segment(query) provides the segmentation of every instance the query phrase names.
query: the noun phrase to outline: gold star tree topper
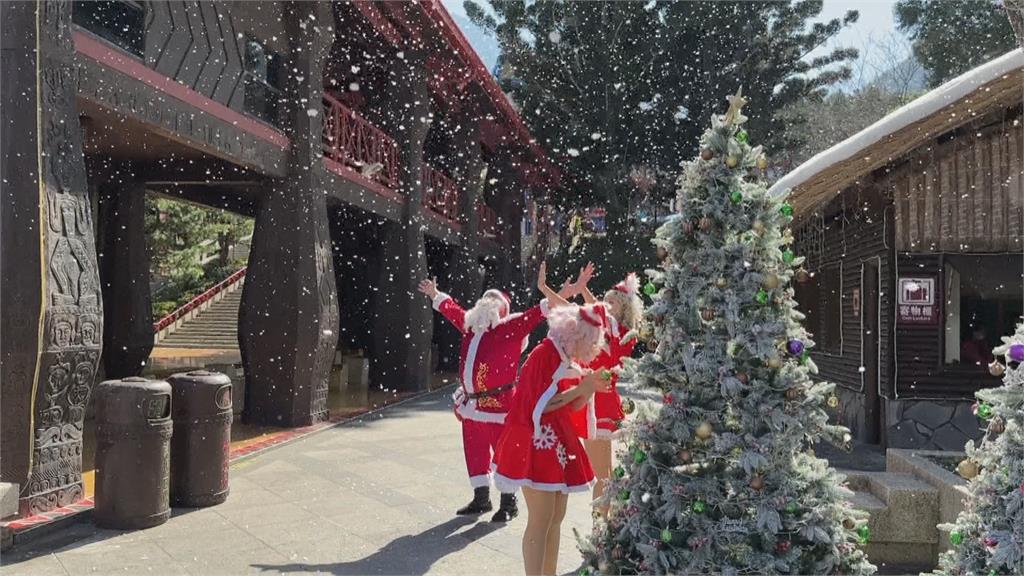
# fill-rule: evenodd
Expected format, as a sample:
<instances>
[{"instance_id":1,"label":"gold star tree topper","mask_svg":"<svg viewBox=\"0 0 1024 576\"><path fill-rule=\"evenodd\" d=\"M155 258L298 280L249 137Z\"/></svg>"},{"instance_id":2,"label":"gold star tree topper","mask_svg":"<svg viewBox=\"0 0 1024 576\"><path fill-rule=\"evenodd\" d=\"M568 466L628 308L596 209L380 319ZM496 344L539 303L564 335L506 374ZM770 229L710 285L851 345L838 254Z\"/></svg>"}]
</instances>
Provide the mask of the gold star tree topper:
<instances>
[{"instance_id":1,"label":"gold star tree topper","mask_svg":"<svg viewBox=\"0 0 1024 576\"><path fill-rule=\"evenodd\" d=\"M741 108L749 101L742 96L742 85L735 95L731 95L726 97L729 103L729 107L723 118L723 123L727 125L734 124L742 124L747 118L741 114Z\"/></svg>"}]
</instances>

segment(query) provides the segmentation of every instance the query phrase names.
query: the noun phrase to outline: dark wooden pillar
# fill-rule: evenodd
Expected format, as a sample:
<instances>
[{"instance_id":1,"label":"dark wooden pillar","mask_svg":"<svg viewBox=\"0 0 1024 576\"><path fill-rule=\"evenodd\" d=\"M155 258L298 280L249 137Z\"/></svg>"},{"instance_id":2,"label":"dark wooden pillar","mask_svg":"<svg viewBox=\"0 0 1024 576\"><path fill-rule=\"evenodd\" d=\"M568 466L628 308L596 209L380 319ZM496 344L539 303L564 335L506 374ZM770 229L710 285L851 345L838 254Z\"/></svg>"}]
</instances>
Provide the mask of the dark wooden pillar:
<instances>
[{"instance_id":1,"label":"dark wooden pillar","mask_svg":"<svg viewBox=\"0 0 1024 576\"><path fill-rule=\"evenodd\" d=\"M499 218L500 237L503 253L508 256L498 260L498 277L505 290L521 298L527 298L532 288L525 280L522 265L522 239L521 226L524 210L523 185L518 183L514 166L506 162L499 165L499 172L496 176L498 180L495 209Z\"/></svg>"},{"instance_id":2,"label":"dark wooden pillar","mask_svg":"<svg viewBox=\"0 0 1024 576\"><path fill-rule=\"evenodd\" d=\"M423 232L422 177L424 143L431 125L430 98L422 55L413 50L405 50L405 60L399 60L392 74L393 88L392 107L386 119L388 129L399 145L401 191L406 201L400 221L385 224L379 256L380 269L374 294L372 326L374 348L371 364L371 379L376 385L399 390L426 390L429 385L431 362L430 356L433 321L430 303L416 291L416 283L427 276L426 246Z\"/></svg>"},{"instance_id":3,"label":"dark wooden pillar","mask_svg":"<svg viewBox=\"0 0 1024 576\"><path fill-rule=\"evenodd\" d=\"M2 353L0 475L4 481L20 484L19 510L22 515L44 512L78 501L83 495L81 473L82 423L101 352L103 317L91 205L88 195L81 132L75 105L76 79L71 32L71 1L51 0L43 2L0 2L3 60L2 103L3 180L2 241Z\"/></svg>"},{"instance_id":4,"label":"dark wooden pillar","mask_svg":"<svg viewBox=\"0 0 1024 576\"><path fill-rule=\"evenodd\" d=\"M442 279L442 288L465 306L471 306L483 291L484 270L479 260L480 250L480 236L477 210L483 191L486 176L485 169L486 165L481 154L479 112L473 107L464 111L461 121L457 125L451 141L453 147L452 154L456 156L453 177L460 190L459 222L461 229L462 245L454 247L447 268L448 275ZM439 365L446 370L458 370L461 334L445 321L438 333L438 347L441 354Z\"/></svg>"},{"instance_id":5,"label":"dark wooden pillar","mask_svg":"<svg viewBox=\"0 0 1024 576\"><path fill-rule=\"evenodd\" d=\"M105 318L103 338L103 363L106 378L120 378L139 375L152 350L154 343L149 267L144 225L145 215L145 183L132 180L121 181L122 175L99 183L98 218L100 222L100 247L99 260Z\"/></svg>"},{"instance_id":6,"label":"dark wooden pillar","mask_svg":"<svg viewBox=\"0 0 1024 576\"><path fill-rule=\"evenodd\" d=\"M286 129L291 141L288 178L270 182L262 194L239 316L239 339L246 380L246 420L256 423L284 426L304 426L327 418L328 380L336 347L338 309L321 164L322 64L334 39L330 6L328 2L287 2L284 13L289 42L288 70L284 101Z\"/></svg>"}]
</instances>

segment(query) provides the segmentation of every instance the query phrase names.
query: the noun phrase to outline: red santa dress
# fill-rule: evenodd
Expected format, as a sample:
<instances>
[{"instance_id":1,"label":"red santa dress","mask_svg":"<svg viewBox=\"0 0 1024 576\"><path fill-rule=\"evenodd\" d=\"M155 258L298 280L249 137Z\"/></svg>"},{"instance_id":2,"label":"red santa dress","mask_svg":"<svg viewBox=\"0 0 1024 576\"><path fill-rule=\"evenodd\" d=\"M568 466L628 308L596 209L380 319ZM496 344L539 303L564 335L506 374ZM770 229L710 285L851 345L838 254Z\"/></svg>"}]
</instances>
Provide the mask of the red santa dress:
<instances>
[{"instance_id":1,"label":"red santa dress","mask_svg":"<svg viewBox=\"0 0 1024 576\"><path fill-rule=\"evenodd\" d=\"M493 466L496 484L503 492L523 486L538 490L567 493L588 491L595 475L572 420L571 404L544 414L545 408L553 396L578 384L583 371L549 338L545 338L530 354L523 365L512 406L496 450Z\"/></svg>"},{"instance_id":2,"label":"red santa dress","mask_svg":"<svg viewBox=\"0 0 1024 576\"><path fill-rule=\"evenodd\" d=\"M445 317L462 335L460 354L460 385L453 394L454 410L462 425L464 455L471 486L476 488L490 485L490 465L495 447L500 436L513 395L520 359L529 335L544 319L547 308L546 300L522 313L506 315L498 325L477 334L465 327L465 310L447 294L439 292L433 302L433 307Z\"/></svg>"},{"instance_id":3,"label":"red santa dress","mask_svg":"<svg viewBox=\"0 0 1024 576\"><path fill-rule=\"evenodd\" d=\"M596 392L588 406L586 438L610 439L613 433L619 429L619 424L625 417L622 407L622 400L617 390L618 375L613 370L622 366L622 359L632 356L637 340L609 314L607 320L605 335L600 354L587 366L593 370L612 370L612 388L608 392Z\"/></svg>"}]
</instances>

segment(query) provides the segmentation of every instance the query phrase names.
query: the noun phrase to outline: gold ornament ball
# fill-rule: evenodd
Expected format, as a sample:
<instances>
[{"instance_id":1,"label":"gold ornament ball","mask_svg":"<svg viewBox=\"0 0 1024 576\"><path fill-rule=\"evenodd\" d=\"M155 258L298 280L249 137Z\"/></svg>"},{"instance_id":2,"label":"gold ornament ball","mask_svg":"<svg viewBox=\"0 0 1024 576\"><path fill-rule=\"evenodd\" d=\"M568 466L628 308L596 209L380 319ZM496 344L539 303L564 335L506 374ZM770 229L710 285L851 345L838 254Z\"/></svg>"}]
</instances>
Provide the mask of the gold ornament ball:
<instances>
[{"instance_id":1,"label":"gold ornament ball","mask_svg":"<svg viewBox=\"0 0 1024 576\"><path fill-rule=\"evenodd\" d=\"M729 155L726 159L726 165L730 168L735 168L739 163L739 158L733 155Z\"/></svg>"},{"instance_id":2,"label":"gold ornament ball","mask_svg":"<svg viewBox=\"0 0 1024 576\"><path fill-rule=\"evenodd\" d=\"M711 424L707 422L703 422L696 428L696 435L699 439L703 440L707 440L712 436L713 432L713 428Z\"/></svg>"},{"instance_id":3,"label":"gold ornament ball","mask_svg":"<svg viewBox=\"0 0 1024 576\"><path fill-rule=\"evenodd\" d=\"M713 150L706 148L701 150L700 155L701 159L705 161L710 161L714 156Z\"/></svg>"},{"instance_id":4,"label":"gold ornament ball","mask_svg":"<svg viewBox=\"0 0 1024 576\"><path fill-rule=\"evenodd\" d=\"M988 430L997 435L1002 434L1005 430L1005 423L1002 419L997 417L992 420L989 425Z\"/></svg>"},{"instance_id":5,"label":"gold ornament ball","mask_svg":"<svg viewBox=\"0 0 1024 576\"><path fill-rule=\"evenodd\" d=\"M837 395L833 394L828 398L827 403L828 407L833 409L838 408L839 404L839 399Z\"/></svg>"},{"instance_id":6,"label":"gold ornament ball","mask_svg":"<svg viewBox=\"0 0 1024 576\"><path fill-rule=\"evenodd\" d=\"M749 377L746 373L742 372L741 372L736 374L736 377L738 381L742 384L746 385L749 381Z\"/></svg>"},{"instance_id":7,"label":"gold ornament ball","mask_svg":"<svg viewBox=\"0 0 1024 576\"><path fill-rule=\"evenodd\" d=\"M979 465L973 460L969 459L965 459L958 464L957 471L962 477L969 480L977 476L980 470Z\"/></svg>"},{"instance_id":8,"label":"gold ornament ball","mask_svg":"<svg viewBox=\"0 0 1024 576\"><path fill-rule=\"evenodd\" d=\"M845 518L843 521L843 526L848 530L852 530L857 527L856 526L856 521L852 518Z\"/></svg>"},{"instance_id":9,"label":"gold ornament ball","mask_svg":"<svg viewBox=\"0 0 1024 576\"><path fill-rule=\"evenodd\" d=\"M768 161L766 156L762 155L757 158L756 164L759 169L764 170L768 168Z\"/></svg>"},{"instance_id":10,"label":"gold ornament ball","mask_svg":"<svg viewBox=\"0 0 1024 576\"><path fill-rule=\"evenodd\" d=\"M765 275L762 286L767 290L773 290L779 287L780 283L780 279L775 273L769 273Z\"/></svg>"},{"instance_id":11,"label":"gold ornament ball","mask_svg":"<svg viewBox=\"0 0 1024 576\"><path fill-rule=\"evenodd\" d=\"M704 217L700 219L699 224L700 229L705 232L709 231L713 226L712 220L708 217Z\"/></svg>"},{"instance_id":12,"label":"gold ornament ball","mask_svg":"<svg viewBox=\"0 0 1024 576\"><path fill-rule=\"evenodd\" d=\"M708 308L702 308L701 311L701 317L704 322L710 322L714 320L716 315L714 309Z\"/></svg>"},{"instance_id":13,"label":"gold ornament ball","mask_svg":"<svg viewBox=\"0 0 1024 576\"><path fill-rule=\"evenodd\" d=\"M719 289L723 289L727 287L728 286L728 282L726 278L722 277L721 277L716 280L716 285Z\"/></svg>"},{"instance_id":14,"label":"gold ornament ball","mask_svg":"<svg viewBox=\"0 0 1024 576\"><path fill-rule=\"evenodd\" d=\"M765 226L763 222L759 220L755 220L752 225L752 229L755 233L760 234L764 232Z\"/></svg>"},{"instance_id":15,"label":"gold ornament ball","mask_svg":"<svg viewBox=\"0 0 1024 576\"><path fill-rule=\"evenodd\" d=\"M756 474L751 480L749 485L753 490L759 491L764 488L764 480L762 476Z\"/></svg>"},{"instance_id":16,"label":"gold ornament ball","mask_svg":"<svg viewBox=\"0 0 1024 576\"><path fill-rule=\"evenodd\" d=\"M1005 372L1005 366L998 361L993 361L988 367L991 375L997 377L1002 377Z\"/></svg>"},{"instance_id":17,"label":"gold ornament ball","mask_svg":"<svg viewBox=\"0 0 1024 576\"><path fill-rule=\"evenodd\" d=\"M802 395L802 391L799 387L795 386L790 388L786 391L786 398L791 401L799 400Z\"/></svg>"},{"instance_id":18,"label":"gold ornament ball","mask_svg":"<svg viewBox=\"0 0 1024 576\"><path fill-rule=\"evenodd\" d=\"M772 369L778 369L782 367L782 360L777 357L771 357L767 362L768 367Z\"/></svg>"},{"instance_id":19,"label":"gold ornament ball","mask_svg":"<svg viewBox=\"0 0 1024 576\"><path fill-rule=\"evenodd\" d=\"M799 283L804 284L810 279L810 275L808 271L802 268L796 272L796 278Z\"/></svg>"}]
</instances>

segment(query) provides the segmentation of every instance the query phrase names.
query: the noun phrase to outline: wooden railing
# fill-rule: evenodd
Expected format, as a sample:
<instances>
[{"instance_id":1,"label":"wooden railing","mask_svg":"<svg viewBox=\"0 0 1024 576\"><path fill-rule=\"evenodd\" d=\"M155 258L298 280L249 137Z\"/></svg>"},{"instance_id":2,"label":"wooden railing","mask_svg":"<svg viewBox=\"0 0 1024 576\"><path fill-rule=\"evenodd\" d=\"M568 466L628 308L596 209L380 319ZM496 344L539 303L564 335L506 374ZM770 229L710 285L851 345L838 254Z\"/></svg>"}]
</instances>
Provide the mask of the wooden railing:
<instances>
[{"instance_id":1,"label":"wooden railing","mask_svg":"<svg viewBox=\"0 0 1024 576\"><path fill-rule=\"evenodd\" d=\"M482 236L495 240L500 239L500 230L497 213L491 208L485 205L481 204L477 208L477 213L479 221L479 231Z\"/></svg>"},{"instance_id":2,"label":"wooden railing","mask_svg":"<svg viewBox=\"0 0 1024 576\"><path fill-rule=\"evenodd\" d=\"M443 217L454 222L458 222L460 196L458 187L452 179L442 172L425 163L422 170L423 188L423 205L430 210Z\"/></svg>"},{"instance_id":3,"label":"wooden railing","mask_svg":"<svg viewBox=\"0 0 1024 576\"><path fill-rule=\"evenodd\" d=\"M170 326L207 302L213 300L218 294L239 281L245 276L247 268L243 267L224 280L205 291L174 311L153 324L154 333L158 333Z\"/></svg>"},{"instance_id":4,"label":"wooden railing","mask_svg":"<svg viewBox=\"0 0 1024 576\"><path fill-rule=\"evenodd\" d=\"M323 98L325 116L323 126L323 148L325 157L393 190L398 188L398 151L396 142L384 132L373 125L330 95L324 93Z\"/></svg>"}]
</instances>

